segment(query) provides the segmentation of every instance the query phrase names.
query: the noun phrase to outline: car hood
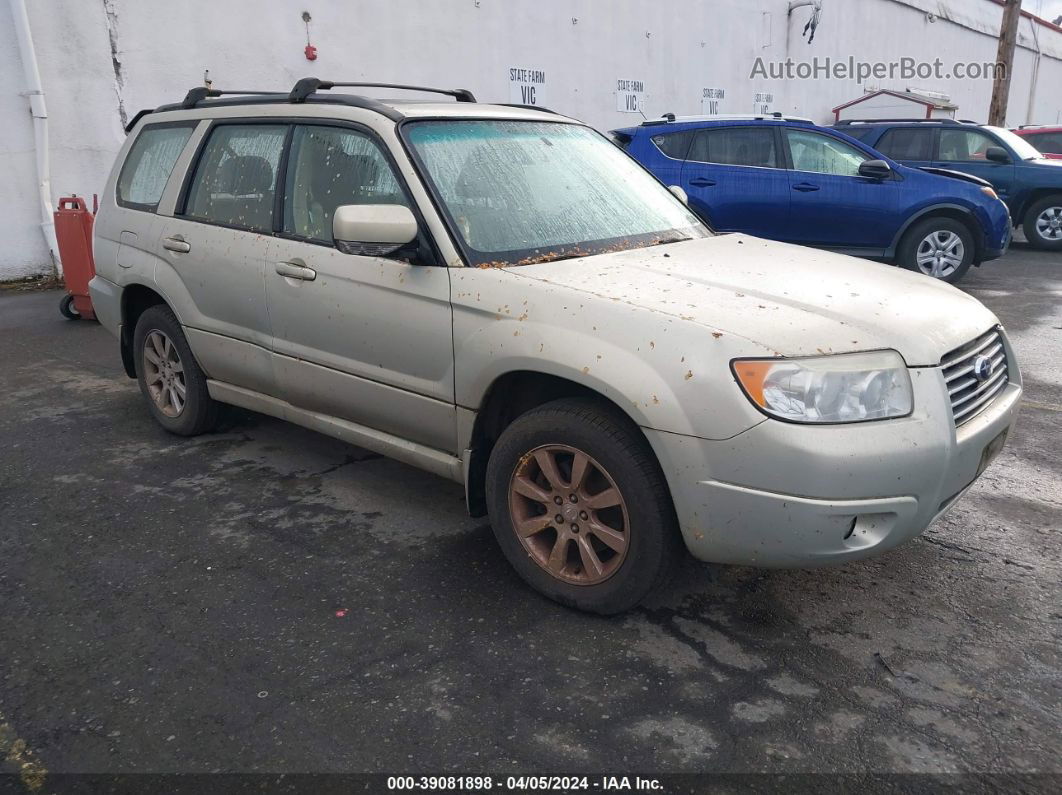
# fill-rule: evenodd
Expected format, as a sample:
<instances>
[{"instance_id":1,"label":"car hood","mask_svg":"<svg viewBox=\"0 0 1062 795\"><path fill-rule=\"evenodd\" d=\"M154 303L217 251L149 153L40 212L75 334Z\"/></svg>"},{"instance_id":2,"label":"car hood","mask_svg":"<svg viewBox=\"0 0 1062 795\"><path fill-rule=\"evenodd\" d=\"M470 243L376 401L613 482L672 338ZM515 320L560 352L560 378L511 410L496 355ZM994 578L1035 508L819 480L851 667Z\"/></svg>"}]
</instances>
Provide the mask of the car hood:
<instances>
[{"instance_id":1,"label":"car hood","mask_svg":"<svg viewBox=\"0 0 1062 795\"><path fill-rule=\"evenodd\" d=\"M882 349L898 350L909 366L937 366L944 354L969 341L999 322L980 302L948 284L894 267L804 247L774 242L739 234L730 234L672 244L506 269L517 277L538 280L701 325L716 335L735 335L759 346L748 355L805 356Z\"/></svg>"}]
</instances>

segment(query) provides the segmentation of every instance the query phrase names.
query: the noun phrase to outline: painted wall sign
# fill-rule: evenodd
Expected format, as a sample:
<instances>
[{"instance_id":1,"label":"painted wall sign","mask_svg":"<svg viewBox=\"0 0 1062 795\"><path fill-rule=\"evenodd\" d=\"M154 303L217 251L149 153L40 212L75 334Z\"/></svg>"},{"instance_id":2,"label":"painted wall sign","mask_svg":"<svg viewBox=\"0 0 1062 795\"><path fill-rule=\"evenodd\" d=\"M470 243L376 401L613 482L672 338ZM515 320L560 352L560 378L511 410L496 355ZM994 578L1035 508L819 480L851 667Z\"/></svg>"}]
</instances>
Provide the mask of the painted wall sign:
<instances>
[{"instance_id":1,"label":"painted wall sign","mask_svg":"<svg viewBox=\"0 0 1062 795\"><path fill-rule=\"evenodd\" d=\"M719 115L722 102L725 98L725 89L721 88L703 88L702 93L701 106L703 115Z\"/></svg>"},{"instance_id":2,"label":"painted wall sign","mask_svg":"<svg viewBox=\"0 0 1062 795\"><path fill-rule=\"evenodd\" d=\"M509 69L509 99L511 103L525 105L544 105L546 101L545 97L546 91L546 74L544 70L514 67Z\"/></svg>"},{"instance_id":3,"label":"painted wall sign","mask_svg":"<svg viewBox=\"0 0 1062 795\"><path fill-rule=\"evenodd\" d=\"M617 101L617 111L628 113L642 113L647 98L644 89L644 84L641 80L625 79L618 79L616 95Z\"/></svg>"},{"instance_id":4,"label":"painted wall sign","mask_svg":"<svg viewBox=\"0 0 1062 795\"><path fill-rule=\"evenodd\" d=\"M768 114L772 112L772 107L775 100L773 93L769 92L757 92L754 96L754 101L753 114Z\"/></svg>"}]
</instances>

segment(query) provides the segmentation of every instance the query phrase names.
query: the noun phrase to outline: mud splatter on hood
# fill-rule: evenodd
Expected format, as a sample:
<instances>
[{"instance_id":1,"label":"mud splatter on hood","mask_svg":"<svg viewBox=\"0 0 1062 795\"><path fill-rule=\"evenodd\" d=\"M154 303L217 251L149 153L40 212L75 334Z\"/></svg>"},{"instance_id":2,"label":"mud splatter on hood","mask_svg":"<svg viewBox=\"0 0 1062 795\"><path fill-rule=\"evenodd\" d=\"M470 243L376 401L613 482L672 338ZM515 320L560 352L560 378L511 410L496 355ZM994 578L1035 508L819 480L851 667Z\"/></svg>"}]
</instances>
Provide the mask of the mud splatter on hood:
<instances>
[{"instance_id":1,"label":"mud splatter on hood","mask_svg":"<svg viewBox=\"0 0 1062 795\"><path fill-rule=\"evenodd\" d=\"M638 249L579 259L530 265L505 271L517 277L539 280L699 323L718 333L730 333L755 341L787 357L883 349L897 349L910 366L935 366L944 354L970 340L999 321L977 300L945 283L895 267L813 249L740 235L726 235L645 249Z\"/></svg>"}]
</instances>

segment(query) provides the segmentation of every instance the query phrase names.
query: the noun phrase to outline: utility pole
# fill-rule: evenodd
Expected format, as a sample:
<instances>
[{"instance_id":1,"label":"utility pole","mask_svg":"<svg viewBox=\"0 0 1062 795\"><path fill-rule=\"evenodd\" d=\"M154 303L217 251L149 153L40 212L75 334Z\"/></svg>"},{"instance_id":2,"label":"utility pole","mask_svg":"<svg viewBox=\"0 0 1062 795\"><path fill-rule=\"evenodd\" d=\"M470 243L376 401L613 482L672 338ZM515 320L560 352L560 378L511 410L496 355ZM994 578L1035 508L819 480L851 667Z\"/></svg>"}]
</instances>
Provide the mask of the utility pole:
<instances>
[{"instance_id":1,"label":"utility pole","mask_svg":"<svg viewBox=\"0 0 1062 795\"><path fill-rule=\"evenodd\" d=\"M1004 9L996 61L997 72L995 76L989 113L988 124L994 126L1005 126L1014 55L1017 39L1017 32L1021 14L1021 0L1004 0Z\"/></svg>"}]
</instances>

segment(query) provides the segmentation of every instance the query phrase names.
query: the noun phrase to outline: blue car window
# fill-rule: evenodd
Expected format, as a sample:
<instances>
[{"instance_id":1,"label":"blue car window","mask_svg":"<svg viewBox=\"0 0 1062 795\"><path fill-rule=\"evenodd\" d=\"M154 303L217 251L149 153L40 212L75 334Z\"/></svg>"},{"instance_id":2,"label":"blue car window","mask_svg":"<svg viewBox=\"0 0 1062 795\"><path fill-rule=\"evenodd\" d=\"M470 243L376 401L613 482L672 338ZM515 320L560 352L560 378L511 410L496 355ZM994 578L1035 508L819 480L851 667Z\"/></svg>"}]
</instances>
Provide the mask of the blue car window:
<instances>
[{"instance_id":1,"label":"blue car window","mask_svg":"<svg viewBox=\"0 0 1062 795\"><path fill-rule=\"evenodd\" d=\"M929 161L934 159L933 154L933 129L895 128L885 132L875 149L895 160Z\"/></svg>"},{"instance_id":2,"label":"blue car window","mask_svg":"<svg viewBox=\"0 0 1062 795\"><path fill-rule=\"evenodd\" d=\"M650 139L656 147L665 155L674 159L684 160L689 149L693 134L692 132L678 132L680 133L663 134L654 136Z\"/></svg>"},{"instance_id":3,"label":"blue car window","mask_svg":"<svg viewBox=\"0 0 1062 795\"><path fill-rule=\"evenodd\" d=\"M860 164L871 158L858 149L834 137L798 129L785 129L789 146L794 170L808 172L844 176L857 176Z\"/></svg>"},{"instance_id":4,"label":"blue car window","mask_svg":"<svg viewBox=\"0 0 1062 795\"><path fill-rule=\"evenodd\" d=\"M952 162L987 162L986 154L988 147L1000 146L995 140L986 134L977 130L948 130L941 130L940 149L940 160Z\"/></svg>"},{"instance_id":5,"label":"blue car window","mask_svg":"<svg viewBox=\"0 0 1062 795\"><path fill-rule=\"evenodd\" d=\"M688 158L695 161L725 165L748 166L777 168L779 163L773 127L725 127L698 131Z\"/></svg>"}]
</instances>

